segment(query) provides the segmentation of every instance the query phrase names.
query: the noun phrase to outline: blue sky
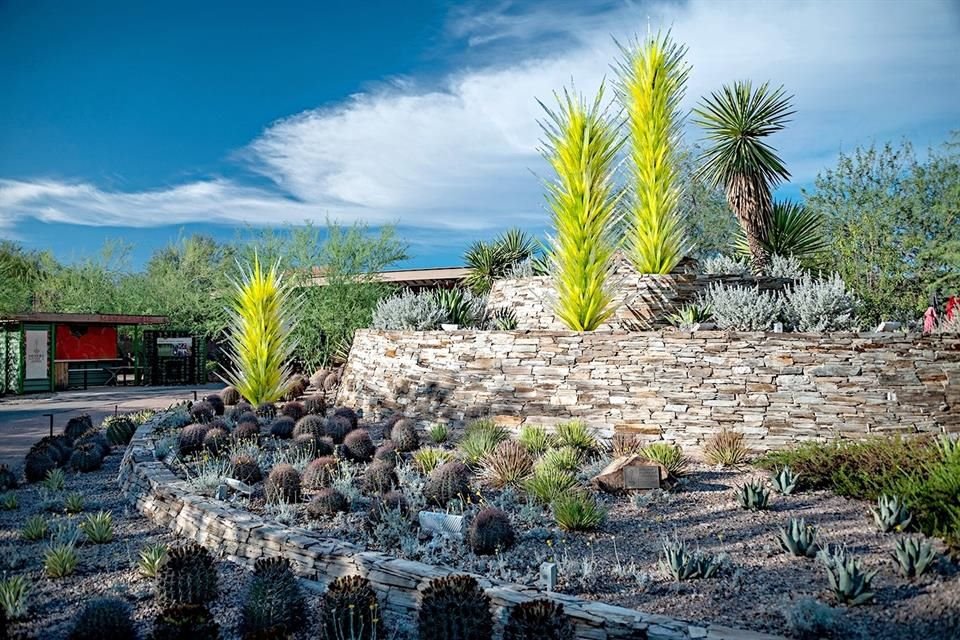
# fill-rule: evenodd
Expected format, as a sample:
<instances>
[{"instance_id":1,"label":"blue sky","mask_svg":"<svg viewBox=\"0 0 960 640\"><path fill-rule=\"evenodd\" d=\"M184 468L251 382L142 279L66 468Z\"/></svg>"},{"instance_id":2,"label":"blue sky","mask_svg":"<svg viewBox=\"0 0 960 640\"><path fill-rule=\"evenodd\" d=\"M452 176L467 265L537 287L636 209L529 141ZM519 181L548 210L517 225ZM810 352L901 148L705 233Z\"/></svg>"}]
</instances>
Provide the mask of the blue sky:
<instances>
[{"instance_id":1,"label":"blue sky","mask_svg":"<svg viewBox=\"0 0 960 640\"><path fill-rule=\"evenodd\" d=\"M517 224L538 233L546 224L539 178L547 173L537 153L539 105L570 80L583 92L593 92L610 69L617 39L667 26L688 46L692 68L685 106L721 84L741 77L783 83L796 97L797 116L775 140L795 178L783 192L794 195L841 152L862 144L907 138L921 147L941 142L960 121L960 4L946 0L883 1L495 2L185 2L0 0L0 235L69 259L96 252L106 237L134 242L138 261L185 230L231 239L246 225L298 224L307 219L396 223L411 246L412 266L456 264L465 244Z\"/></svg>"}]
</instances>

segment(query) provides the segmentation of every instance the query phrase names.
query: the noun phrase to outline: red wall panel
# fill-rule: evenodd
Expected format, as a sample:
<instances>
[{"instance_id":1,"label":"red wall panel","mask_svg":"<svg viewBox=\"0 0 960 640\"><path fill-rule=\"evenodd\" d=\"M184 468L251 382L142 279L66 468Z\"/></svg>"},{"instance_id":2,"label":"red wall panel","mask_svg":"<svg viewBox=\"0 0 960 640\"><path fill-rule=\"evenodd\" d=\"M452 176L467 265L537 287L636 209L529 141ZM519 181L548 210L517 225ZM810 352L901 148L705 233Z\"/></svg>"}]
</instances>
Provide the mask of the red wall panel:
<instances>
[{"instance_id":1,"label":"red wall panel","mask_svg":"<svg viewBox=\"0 0 960 640\"><path fill-rule=\"evenodd\" d=\"M56 329L56 360L108 360L117 359L118 355L117 340L117 328L113 326L91 325L73 325L57 324Z\"/></svg>"}]
</instances>

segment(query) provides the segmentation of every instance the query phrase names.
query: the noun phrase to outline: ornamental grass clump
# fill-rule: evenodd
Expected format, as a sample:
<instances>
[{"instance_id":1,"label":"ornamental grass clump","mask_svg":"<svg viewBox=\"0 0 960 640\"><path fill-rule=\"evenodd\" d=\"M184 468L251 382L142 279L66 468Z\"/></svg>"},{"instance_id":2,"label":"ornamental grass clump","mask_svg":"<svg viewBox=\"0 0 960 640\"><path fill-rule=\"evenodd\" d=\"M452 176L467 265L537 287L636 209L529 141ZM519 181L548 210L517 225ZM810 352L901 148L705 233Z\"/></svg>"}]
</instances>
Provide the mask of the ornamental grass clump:
<instances>
[{"instance_id":1,"label":"ornamental grass clump","mask_svg":"<svg viewBox=\"0 0 960 640\"><path fill-rule=\"evenodd\" d=\"M413 463L422 474L428 474L440 465L453 459L453 453L445 449L438 447L424 447L413 452Z\"/></svg>"},{"instance_id":2,"label":"ornamental grass clump","mask_svg":"<svg viewBox=\"0 0 960 640\"><path fill-rule=\"evenodd\" d=\"M627 225L626 245L628 258L640 274L668 274L674 269L691 247L680 217L679 204L682 188L678 153L683 125L683 114L680 108L690 67L684 61L686 48L672 41L669 32L663 35L650 36L644 41L621 47L622 58L618 66L618 96L626 117L628 139L627 154L629 171L626 221Z\"/></svg>"},{"instance_id":3,"label":"ornamental grass clump","mask_svg":"<svg viewBox=\"0 0 960 640\"><path fill-rule=\"evenodd\" d=\"M587 423L581 420L572 420L557 425L555 435L556 445L560 447L571 447L587 455L594 453L599 450L599 444L595 432L589 427Z\"/></svg>"},{"instance_id":4,"label":"ornamental grass clump","mask_svg":"<svg viewBox=\"0 0 960 640\"><path fill-rule=\"evenodd\" d=\"M688 461L679 445L671 444L664 442L654 442L643 447L640 451L641 455L654 462L663 465L671 476L677 477L681 476L685 473Z\"/></svg>"},{"instance_id":5,"label":"ornamental grass clump","mask_svg":"<svg viewBox=\"0 0 960 640\"><path fill-rule=\"evenodd\" d=\"M713 465L728 467L744 463L747 459L749 452L744 443L744 434L726 429L724 429L711 435L707 440L704 447L704 456L707 462Z\"/></svg>"},{"instance_id":6,"label":"ornamental grass clump","mask_svg":"<svg viewBox=\"0 0 960 640\"><path fill-rule=\"evenodd\" d=\"M290 363L295 345L292 335L297 308L291 287L283 279L279 262L266 271L256 253L251 265L246 268L238 264L240 271L239 277L233 281L233 290L229 306L229 325L226 352L231 364L224 379L252 404L273 403L284 395L290 376Z\"/></svg>"},{"instance_id":7,"label":"ornamental grass clump","mask_svg":"<svg viewBox=\"0 0 960 640\"><path fill-rule=\"evenodd\" d=\"M622 194L615 184L613 175L622 141L603 101L602 85L592 104L565 90L562 97L557 94L558 110L554 111L542 104L548 118L540 124L544 134L542 153L556 175L554 180L546 184L548 207L551 213L553 232L549 242L549 258L556 296L554 312L567 327L575 331L593 331L613 315L616 307L610 276L617 244L615 227L618 220L618 203Z\"/></svg>"},{"instance_id":8,"label":"ornamental grass clump","mask_svg":"<svg viewBox=\"0 0 960 640\"><path fill-rule=\"evenodd\" d=\"M534 459L524 446L516 441L507 439L498 444L491 453L487 455L482 464L484 477L495 487L500 488L519 485L533 471Z\"/></svg>"},{"instance_id":9,"label":"ornamental grass clump","mask_svg":"<svg viewBox=\"0 0 960 640\"><path fill-rule=\"evenodd\" d=\"M560 528L566 531L585 531L595 529L601 525L606 519L606 510L601 506L593 495L583 491L570 491L555 498L551 504L552 513L555 521Z\"/></svg>"},{"instance_id":10,"label":"ornamental grass clump","mask_svg":"<svg viewBox=\"0 0 960 640\"><path fill-rule=\"evenodd\" d=\"M462 457L467 464L473 466L478 466L498 445L509 437L508 431L502 427L498 426L493 420L484 419L475 421L467 426L463 436L458 444L458 448Z\"/></svg>"},{"instance_id":11,"label":"ornamental grass clump","mask_svg":"<svg viewBox=\"0 0 960 640\"><path fill-rule=\"evenodd\" d=\"M524 490L537 501L545 505L549 505L560 496L564 495L577 486L577 480L573 473L559 469L537 465L532 474L523 484Z\"/></svg>"},{"instance_id":12,"label":"ornamental grass clump","mask_svg":"<svg viewBox=\"0 0 960 640\"><path fill-rule=\"evenodd\" d=\"M517 440L533 455L538 457L554 445L554 438L544 427L537 425L525 425L520 429Z\"/></svg>"}]
</instances>

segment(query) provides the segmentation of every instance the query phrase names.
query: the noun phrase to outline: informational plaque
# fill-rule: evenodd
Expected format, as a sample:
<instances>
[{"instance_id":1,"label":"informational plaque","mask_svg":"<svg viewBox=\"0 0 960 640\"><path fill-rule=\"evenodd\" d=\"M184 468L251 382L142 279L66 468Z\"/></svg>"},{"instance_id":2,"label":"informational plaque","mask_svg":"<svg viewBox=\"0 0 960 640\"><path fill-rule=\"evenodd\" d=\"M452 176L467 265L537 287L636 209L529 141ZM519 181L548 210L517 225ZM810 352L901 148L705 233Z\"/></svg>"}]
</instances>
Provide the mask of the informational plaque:
<instances>
[{"instance_id":1,"label":"informational plaque","mask_svg":"<svg viewBox=\"0 0 960 640\"><path fill-rule=\"evenodd\" d=\"M41 379L49 379L49 374L48 330L25 330L25 361L24 366L26 379L34 380Z\"/></svg>"},{"instance_id":2,"label":"informational plaque","mask_svg":"<svg viewBox=\"0 0 960 640\"><path fill-rule=\"evenodd\" d=\"M623 467L624 488L628 490L643 489L656 489L660 487L660 474L659 467L648 465L635 465Z\"/></svg>"}]
</instances>

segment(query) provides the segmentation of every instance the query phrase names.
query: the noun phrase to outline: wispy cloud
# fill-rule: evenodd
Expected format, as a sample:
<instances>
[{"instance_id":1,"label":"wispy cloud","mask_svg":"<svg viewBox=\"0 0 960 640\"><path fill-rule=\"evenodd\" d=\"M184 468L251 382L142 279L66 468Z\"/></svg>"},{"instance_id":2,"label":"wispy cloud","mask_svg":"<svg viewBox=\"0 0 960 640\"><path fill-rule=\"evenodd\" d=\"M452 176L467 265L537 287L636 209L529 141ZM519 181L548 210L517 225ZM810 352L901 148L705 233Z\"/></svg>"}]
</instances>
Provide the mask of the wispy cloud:
<instances>
[{"instance_id":1,"label":"wispy cloud","mask_svg":"<svg viewBox=\"0 0 960 640\"><path fill-rule=\"evenodd\" d=\"M797 97L795 122L775 140L798 182L807 182L844 147L903 136L942 136L960 113L960 6L944 2L883 3L882 8L867 2L716 2L696 0L687 3L601 4L584 9L582 3L523 10L507 3L481 12L460 11L451 16L450 35L468 45L465 66L428 91L419 82L395 83L272 123L241 155L253 170L269 178L271 185L255 187L238 180L214 179L141 192L106 191L86 182L0 180L0 230L22 217L83 224L144 226L199 221L264 224L331 218L343 221L397 222L410 227L485 230L517 224L535 226L543 222L541 186L535 174L544 170L537 154L539 99L550 101L552 92L573 80L579 89L592 93L606 75L616 51L611 35L623 41L636 32L669 27L688 47L692 68L686 105L725 82L742 77L783 83Z\"/></svg>"}]
</instances>

